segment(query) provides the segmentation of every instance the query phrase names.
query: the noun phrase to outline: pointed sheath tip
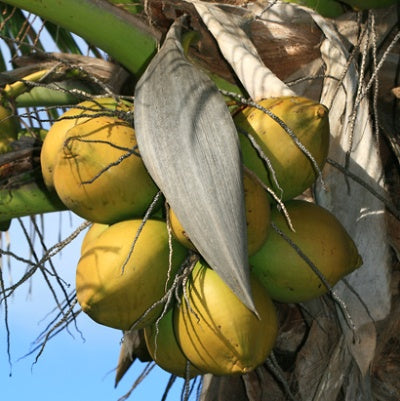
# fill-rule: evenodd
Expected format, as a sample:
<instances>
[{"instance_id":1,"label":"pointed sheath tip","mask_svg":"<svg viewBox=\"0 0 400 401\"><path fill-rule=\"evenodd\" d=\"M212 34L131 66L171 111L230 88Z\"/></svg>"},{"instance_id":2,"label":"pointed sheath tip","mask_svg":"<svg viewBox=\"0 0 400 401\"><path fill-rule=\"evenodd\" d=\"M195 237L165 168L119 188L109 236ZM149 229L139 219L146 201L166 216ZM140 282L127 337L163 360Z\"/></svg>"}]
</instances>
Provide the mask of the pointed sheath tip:
<instances>
[{"instance_id":1,"label":"pointed sheath tip","mask_svg":"<svg viewBox=\"0 0 400 401\"><path fill-rule=\"evenodd\" d=\"M261 318L256 308L252 295L247 291L240 294L241 296L238 295L236 290L234 292L245 306L252 312L253 312L256 317L260 320Z\"/></svg>"},{"instance_id":2,"label":"pointed sheath tip","mask_svg":"<svg viewBox=\"0 0 400 401\"><path fill-rule=\"evenodd\" d=\"M238 273L238 269L234 269L233 271L223 268L209 264L211 268L212 268L231 290L242 303L245 306L260 320L260 316L258 312L254 302L254 298L252 293L251 282L249 275L245 273L243 275L231 274L235 272ZM245 271L249 272L250 268L246 265Z\"/></svg>"}]
</instances>

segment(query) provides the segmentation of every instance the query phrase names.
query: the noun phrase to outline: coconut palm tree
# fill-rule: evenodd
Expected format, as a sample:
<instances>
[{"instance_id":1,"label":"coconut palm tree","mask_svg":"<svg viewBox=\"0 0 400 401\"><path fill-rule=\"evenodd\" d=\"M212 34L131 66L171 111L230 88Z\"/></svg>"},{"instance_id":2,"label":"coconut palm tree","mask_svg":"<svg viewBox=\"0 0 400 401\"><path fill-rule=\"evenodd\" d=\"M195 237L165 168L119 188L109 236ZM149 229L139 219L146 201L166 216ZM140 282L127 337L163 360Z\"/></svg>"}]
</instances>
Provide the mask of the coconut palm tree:
<instances>
[{"instance_id":1,"label":"coconut palm tree","mask_svg":"<svg viewBox=\"0 0 400 401\"><path fill-rule=\"evenodd\" d=\"M263 98L302 95L329 108L330 144L327 162L322 170L314 163L317 179L301 196L330 210L339 220L353 239L363 260L363 266L333 286L321 275L326 294L317 298L293 303L275 302L279 320L279 331L273 350L265 361L250 372L232 376L204 373L200 400L396 400L400 398L397 329L399 303L397 269L400 251L398 190L400 153L398 133L399 125L399 5L398 1L271 1L223 0L212 2L184 0L46 0L8 0L1 3L1 80L0 164L1 168L0 207L1 230L6 231L12 219L24 216L35 216L68 208L44 183L40 167L40 151L49 127L64 110L85 100L108 96L135 101L135 111L115 111L115 115L136 127L139 149L151 176L183 223L196 247L250 311L255 311L247 274L239 266L248 264L244 235L245 220L242 187L226 184L240 181L239 169L240 155L230 137L234 126L230 114ZM116 381L120 379L134 359L149 360L141 330L126 331L126 341L122 346ZM65 292L65 300L59 304L62 324L49 329L49 337L70 323L80 311L75 295ZM17 285L23 285L30 276L69 242L64 240L58 248L47 250L43 259L35 261ZM194 131L200 143L197 147L170 132L175 126L182 133ZM213 190L197 192L183 183L192 182L200 174L199 186ZM0 283L2 302L6 303L14 288ZM211 238L218 246L210 250L208 238L215 225L219 234ZM195 165L196 156L213 159L213 163ZM199 116L206 121L207 129L192 122ZM278 193L269 193L283 209ZM159 130L169 140L165 143L159 141ZM170 161L177 153L181 156L176 165ZM8 52L11 57L11 68L6 62ZM221 98L229 108L221 108ZM77 235L88 225L77 228Z\"/></svg>"}]
</instances>

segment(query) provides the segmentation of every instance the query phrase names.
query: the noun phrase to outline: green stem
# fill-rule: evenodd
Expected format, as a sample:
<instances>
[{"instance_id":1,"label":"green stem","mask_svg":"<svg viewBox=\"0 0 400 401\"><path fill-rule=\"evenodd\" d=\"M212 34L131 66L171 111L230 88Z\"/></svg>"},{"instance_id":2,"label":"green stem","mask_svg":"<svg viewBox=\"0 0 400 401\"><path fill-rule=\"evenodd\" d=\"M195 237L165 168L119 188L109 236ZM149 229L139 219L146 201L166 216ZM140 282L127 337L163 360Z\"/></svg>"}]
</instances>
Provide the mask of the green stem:
<instances>
[{"instance_id":1,"label":"green stem","mask_svg":"<svg viewBox=\"0 0 400 401\"><path fill-rule=\"evenodd\" d=\"M28 89L27 85L22 81L19 80L11 84L7 84L4 88L4 92L8 98L15 98L20 95L26 92ZM35 72L23 78L23 80L37 82L47 74L48 74L48 70L42 70Z\"/></svg>"},{"instance_id":2,"label":"green stem","mask_svg":"<svg viewBox=\"0 0 400 401\"><path fill-rule=\"evenodd\" d=\"M140 76L149 61L156 51L158 35L154 32L141 20L136 16L123 11L104 0L5 0L4 3L29 11L66 29L80 36L92 44L100 48L123 65L136 76Z\"/></svg>"},{"instance_id":3,"label":"green stem","mask_svg":"<svg viewBox=\"0 0 400 401\"><path fill-rule=\"evenodd\" d=\"M59 82L55 84L51 84L47 87L37 87L33 88L29 91L18 96L15 100L16 107L39 107L60 106L64 106L74 104L80 102L84 98L70 91L75 90L82 91L86 93L92 93L94 88L87 84L86 84L81 80L66 80L68 81ZM61 92L60 88L66 90Z\"/></svg>"},{"instance_id":4,"label":"green stem","mask_svg":"<svg viewBox=\"0 0 400 401\"><path fill-rule=\"evenodd\" d=\"M0 230L7 226L7 222L13 218L57 211L65 210L66 208L55 192L50 192L45 186L41 172L39 157L40 157L40 143L39 138L29 137L24 137L21 131L21 136L19 140L14 143L15 149L0 156ZM41 135L41 130L38 130L37 135Z\"/></svg>"},{"instance_id":5,"label":"green stem","mask_svg":"<svg viewBox=\"0 0 400 401\"><path fill-rule=\"evenodd\" d=\"M33 181L11 190L7 189L0 189L0 225L16 217L66 210L66 208L59 199L56 194L50 193L41 182Z\"/></svg>"}]
</instances>

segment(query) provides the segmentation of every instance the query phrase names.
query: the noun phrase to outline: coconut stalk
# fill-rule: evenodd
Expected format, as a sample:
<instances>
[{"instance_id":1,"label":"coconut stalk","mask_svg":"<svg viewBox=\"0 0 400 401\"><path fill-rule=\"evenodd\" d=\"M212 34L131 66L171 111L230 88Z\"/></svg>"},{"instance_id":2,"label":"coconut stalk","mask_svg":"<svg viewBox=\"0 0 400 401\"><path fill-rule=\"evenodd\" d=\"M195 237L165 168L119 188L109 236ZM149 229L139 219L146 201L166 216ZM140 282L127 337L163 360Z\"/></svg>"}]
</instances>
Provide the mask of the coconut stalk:
<instances>
[{"instance_id":1,"label":"coconut stalk","mask_svg":"<svg viewBox=\"0 0 400 401\"><path fill-rule=\"evenodd\" d=\"M7 153L0 156L0 178L2 183L0 190L0 223L3 224L9 221L13 218L31 215L51 212L65 210L66 208L59 199L57 195L48 191L45 186L40 172L39 153L40 147L36 146L30 141L24 141L20 141L21 148Z\"/></svg>"},{"instance_id":2,"label":"coconut stalk","mask_svg":"<svg viewBox=\"0 0 400 401\"><path fill-rule=\"evenodd\" d=\"M16 85L23 89L23 93L17 94L7 93L8 96L14 99L16 108L72 105L86 98L91 94L103 93L107 91L119 94L123 86L129 77L129 73L122 67L112 62L97 58L73 54L57 53L38 53L30 56L18 57L15 61L18 68L0 73L0 83L4 83L6 93L9 86ZM40 71L49 71L43 82L34 82L29 76ZM21 81L30 81L24 83Z\"/></svg>"},{"instance_id":3,"label":"coconut stalk","mask_svg":"<svg viewBox=\"0 0 400 401\"><path fill-rule=\"evenodd\" d=\"M68 80L66 81L62 81L58 83L46 85L46 87L35 87L31 90L16 97L15 100L15 104L17 108L35 107L67 106L75 104L82 100L83 94L91 94L93 91L93 87L86 83L80 80Z\"/></svg>"},{"instance_id":4,"label":"coconut stalk","mask_svg":"<svg viewBox=\"0 0 400 401\"><path fill-rule=\"evenodd\" d=\"M22 183L19 183L17 187L5 188L0 189L0 223L7 222L14 218L39 214L61 211L66 210L66 208L59 199L55 193L51 193L47 191L43 183L38 176L34 177L31 177Z\"/></svg>"}]
</instances>

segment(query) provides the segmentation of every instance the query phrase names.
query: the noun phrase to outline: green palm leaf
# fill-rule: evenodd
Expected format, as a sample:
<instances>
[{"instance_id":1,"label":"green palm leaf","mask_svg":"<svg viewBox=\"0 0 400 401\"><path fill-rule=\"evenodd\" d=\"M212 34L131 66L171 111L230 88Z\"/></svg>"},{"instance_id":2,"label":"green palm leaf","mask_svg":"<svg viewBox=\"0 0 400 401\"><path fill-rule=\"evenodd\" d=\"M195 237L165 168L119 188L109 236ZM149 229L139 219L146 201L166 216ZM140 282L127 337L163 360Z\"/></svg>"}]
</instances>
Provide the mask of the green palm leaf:
<instances>
[{"instance_id":1,"label":"green palm leaf","mask_svg":"<svg viewBox=\"0 0 400 401\"><path fill-rule=\"evenodd\" d=\"M61 52L77 54L82 54L82 51L71 33L63 28L52 23L48 21L44 21L44 25L46 29L57 46Z\"/></svg>"}]
</instances>

